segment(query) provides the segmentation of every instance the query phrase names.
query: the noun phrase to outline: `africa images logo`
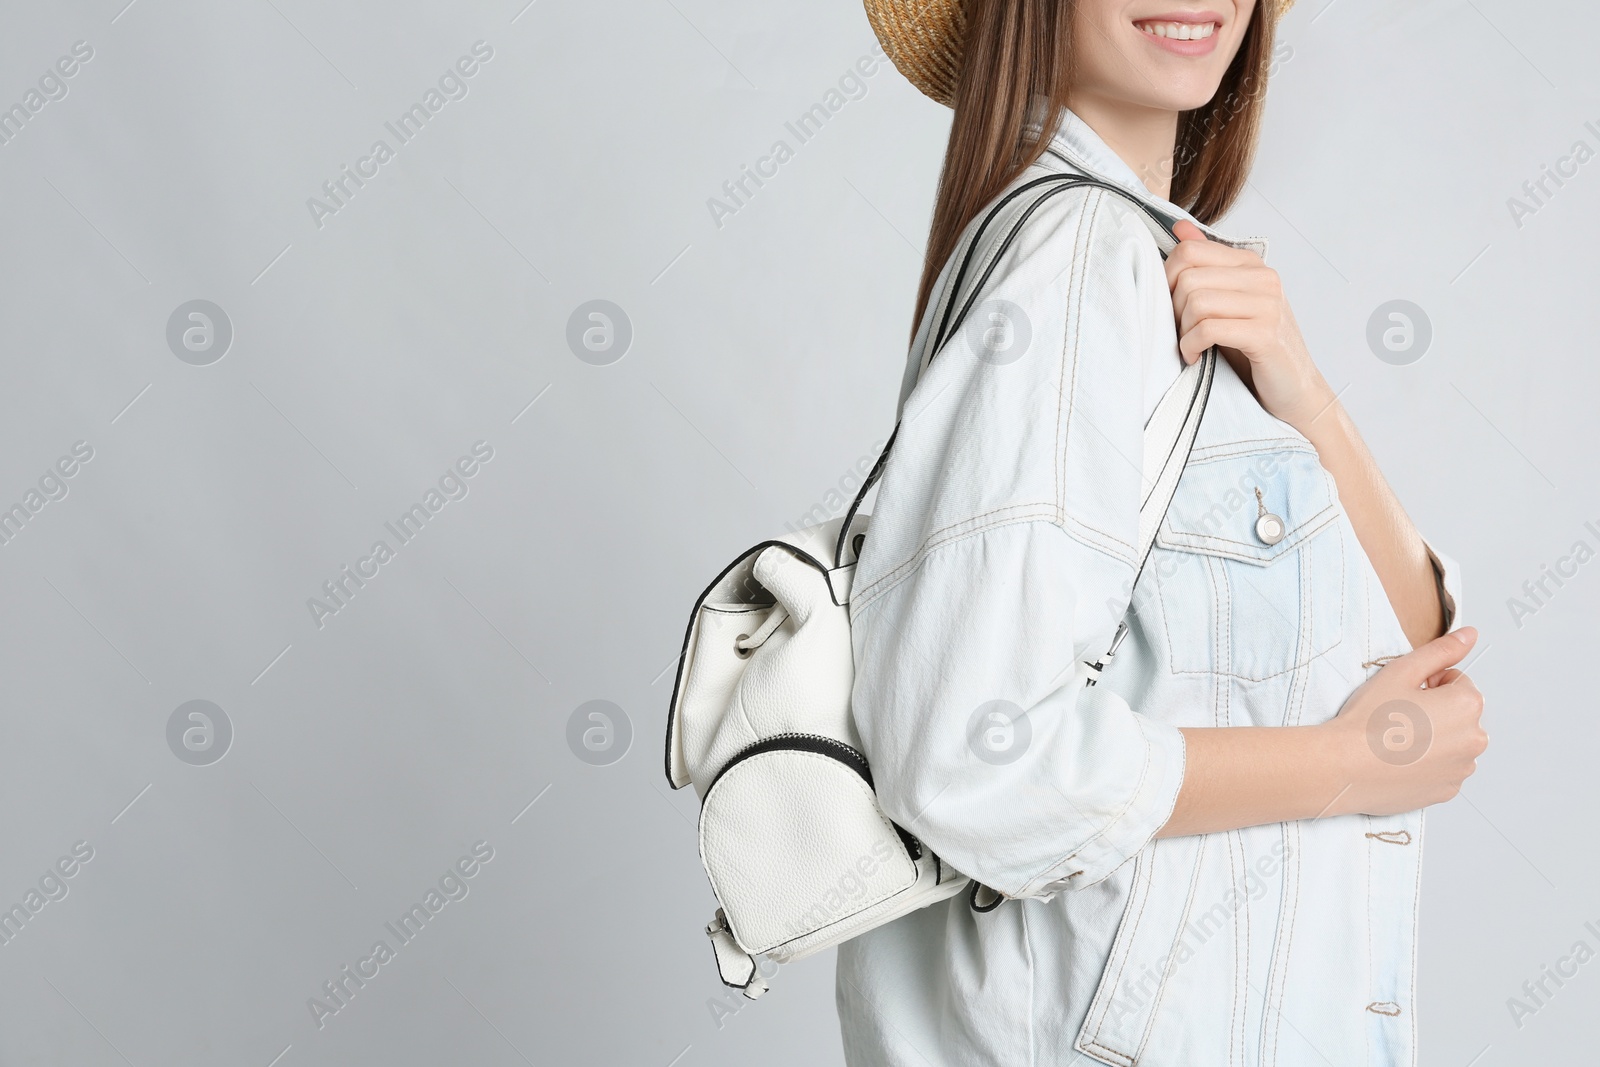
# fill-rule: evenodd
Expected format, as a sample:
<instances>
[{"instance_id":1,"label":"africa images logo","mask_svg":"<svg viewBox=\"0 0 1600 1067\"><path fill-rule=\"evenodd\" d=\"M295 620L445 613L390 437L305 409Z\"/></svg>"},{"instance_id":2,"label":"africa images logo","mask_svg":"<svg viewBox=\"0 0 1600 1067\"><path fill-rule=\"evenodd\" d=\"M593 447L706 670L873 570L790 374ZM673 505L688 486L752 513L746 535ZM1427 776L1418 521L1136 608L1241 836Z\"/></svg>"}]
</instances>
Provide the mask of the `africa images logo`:
<instances>
[{"instance_id":1,"label":"africa images logo","mask_svg":"<svg viewBox=\"0 0 1600 1067\"><path fill-rule=\"evenodd\" d=\"M409 544L449 502L463 500L470 491L469 483L494 456L494 448L485 439L473 443L470 455L463 455L438 479L437 488L431 486L418 501L392 522L386 521L383 526L395 540L394 546L382 538L374 541L368 553L356 559L353 567L346 563L334 578L323 582L322 589L326 600L314 596L307 598L306 606L317 629L323 629L327 618L336 615L350 604L367 583L381 574L381 568L397 557L399 547Z\"/></svg>"},{"instance_id":2,"label":"africa images logo","mask_svg":"<svg viewBox=\"0 0 1600 1067\"><path fill-rule=\"evenodd\" d=\"M394 944L387 935L374 942L368 954L357 959L353 965L343 964L333 978L322 982L321 996L307 997L307 1007L319 1031L325 1027L327 1019L346 1009L359 992L397 958L400 950L416 939L449 903L464 900L470 892L470 883L495 856L494 848L485 840L479 840L438 878L436 886L430 886L420 900L414 903L396 919L383 923Z\"/></svg>"},{"instance_id":3,"label":"africa images logo","mask_svg":"<svg viewBox=\"0 0 1600 1067\"><path fill-rule=\"evenodd\" d=\"M382 138L374 140L367 154L357 159L353 170L349 164L341 165L339 174L322 184L322 198L314 196L307 198L306 206L317 229L323 229L326 219L341 211L369 181L378 175L381 167L397 157L398 150L416 137L430 120L444 108L447 102L463 100L469 93L469 81L494 57L494 49L482 39L471 45L471 54L462 56L439 76L436 87L430 86L420 98L394 120L383 124L395 142L394 146Z\"/></svg>"}]
</instances>

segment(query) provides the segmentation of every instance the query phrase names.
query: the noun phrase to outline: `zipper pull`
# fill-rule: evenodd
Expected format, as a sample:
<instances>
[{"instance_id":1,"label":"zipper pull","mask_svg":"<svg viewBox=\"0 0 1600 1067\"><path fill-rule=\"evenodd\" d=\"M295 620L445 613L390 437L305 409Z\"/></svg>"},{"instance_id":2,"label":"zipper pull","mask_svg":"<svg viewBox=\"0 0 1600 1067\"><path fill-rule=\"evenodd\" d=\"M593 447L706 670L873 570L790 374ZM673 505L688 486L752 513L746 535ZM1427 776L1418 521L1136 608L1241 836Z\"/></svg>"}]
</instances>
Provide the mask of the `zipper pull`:
<instances>
[{"instance_id":1,"label":"zipper pull","mask_svg":"<svg viewBox=\"0 0 1600 1067\"><path fill-rule=\"evenodd\" d=\"M1120 622L1117 630L1107 651L1098 662L1086 663L1091 673L1086 680L1086 687L1096 685L1107 661L1113 658L1129 630L1128 625L1125 620Z\"/></svg>"}]
</instances>

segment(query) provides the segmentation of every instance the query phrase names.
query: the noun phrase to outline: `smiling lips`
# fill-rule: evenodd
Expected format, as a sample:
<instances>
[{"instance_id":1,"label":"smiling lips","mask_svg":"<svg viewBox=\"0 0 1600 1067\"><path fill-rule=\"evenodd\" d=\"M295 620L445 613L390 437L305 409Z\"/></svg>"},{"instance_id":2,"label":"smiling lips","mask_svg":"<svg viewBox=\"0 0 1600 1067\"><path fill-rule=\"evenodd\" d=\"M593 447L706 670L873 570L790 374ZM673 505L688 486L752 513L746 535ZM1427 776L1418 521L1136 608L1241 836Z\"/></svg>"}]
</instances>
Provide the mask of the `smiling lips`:
<instances>
[{"instance_id":1,"label":"smiling lips","mask_svg":"<svg viewBox=\"0 0 1600 1067\"><path fill-rule=\"evenodd\" d=\"M1187 56L1208 55L1217 45L1216 31L1220 28L1220 18L1209 13L1182 13L1138 20L1133 24L1152 45L1172 53Z\"/></svg>"}]
</instances>

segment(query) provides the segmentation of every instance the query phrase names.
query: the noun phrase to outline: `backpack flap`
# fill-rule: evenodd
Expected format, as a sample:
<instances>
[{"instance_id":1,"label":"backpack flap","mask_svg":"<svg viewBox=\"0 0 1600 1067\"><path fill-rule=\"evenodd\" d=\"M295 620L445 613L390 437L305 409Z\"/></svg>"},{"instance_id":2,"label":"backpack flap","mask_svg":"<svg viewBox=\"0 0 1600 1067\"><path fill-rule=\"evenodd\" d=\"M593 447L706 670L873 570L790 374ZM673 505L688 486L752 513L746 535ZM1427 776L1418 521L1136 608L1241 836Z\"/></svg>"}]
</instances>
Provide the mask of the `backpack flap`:
<instances>
[{"instance_id":1,"label":"backpack flap","mask_svg":"<svg viewBox=\"0 0 1600 1067\"><path fill-rule=\"evenodd\" d=\"M812 732L857 746L848 708L854 670L848 623L848 604L855 567L854 553L845 565L831 568L825 563L845 521L841 518L755 545L730 563L703 592L692 609L670 704L666 743L666 774L674 789L694 782L702 796L724 764L743 748L775 733ZM852 532L866 529L867 516L854 517Z\"/></svg>"}]
</instances>

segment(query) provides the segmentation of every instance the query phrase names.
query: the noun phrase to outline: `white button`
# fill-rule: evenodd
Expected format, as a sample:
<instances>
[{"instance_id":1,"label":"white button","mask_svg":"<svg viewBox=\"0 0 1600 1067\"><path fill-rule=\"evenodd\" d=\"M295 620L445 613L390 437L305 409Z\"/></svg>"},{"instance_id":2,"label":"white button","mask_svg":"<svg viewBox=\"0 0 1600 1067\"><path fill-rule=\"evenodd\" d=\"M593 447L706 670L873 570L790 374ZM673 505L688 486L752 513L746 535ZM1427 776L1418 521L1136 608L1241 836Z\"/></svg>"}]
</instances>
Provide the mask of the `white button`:
<instances>
[{"instance_id":1,"label":"white button","mask_svg":"<svg viewBox=\"0 0 1600 1067\"><path fill-rule=\"evenodd\" d=\"M1258 537L1267 545L1274 545L1281 541L1285 533L1285 525L1282 519L1274 514L1267 513L1259 516L1254 527Z\"/></svg>"}]
</instances>

